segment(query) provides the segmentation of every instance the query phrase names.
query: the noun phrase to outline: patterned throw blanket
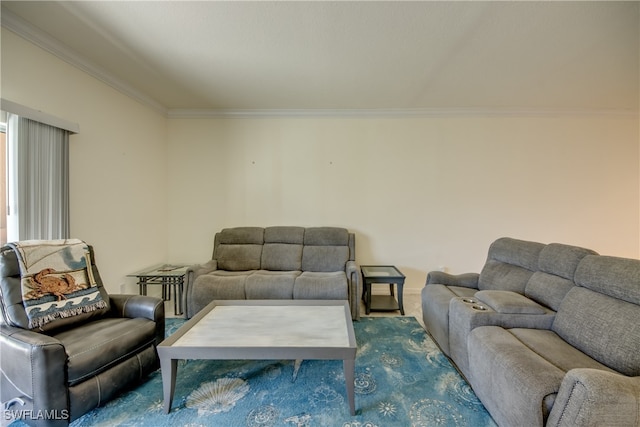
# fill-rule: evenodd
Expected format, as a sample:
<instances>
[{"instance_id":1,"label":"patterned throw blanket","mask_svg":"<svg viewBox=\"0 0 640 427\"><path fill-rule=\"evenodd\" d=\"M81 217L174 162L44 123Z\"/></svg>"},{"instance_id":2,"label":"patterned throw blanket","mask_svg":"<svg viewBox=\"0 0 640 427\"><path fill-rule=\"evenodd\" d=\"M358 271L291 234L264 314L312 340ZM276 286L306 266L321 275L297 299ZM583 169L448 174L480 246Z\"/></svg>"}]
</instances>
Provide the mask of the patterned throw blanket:
<instances>
[{"instance_id":1,"label":"patterned throw blanket","mask_svg":"<svg viewBox=\"0 0 640 427\"><path fill-rule=\"evenodd\" d=\"M37 240L8 243L16 252L21 271L21 283L24 306L29 320L29 328L41 327L57 319L69 317L107 307L97 287L92 273L89 248L83 241L75 239L65 240Z\"/></svg>"}]
</instances>

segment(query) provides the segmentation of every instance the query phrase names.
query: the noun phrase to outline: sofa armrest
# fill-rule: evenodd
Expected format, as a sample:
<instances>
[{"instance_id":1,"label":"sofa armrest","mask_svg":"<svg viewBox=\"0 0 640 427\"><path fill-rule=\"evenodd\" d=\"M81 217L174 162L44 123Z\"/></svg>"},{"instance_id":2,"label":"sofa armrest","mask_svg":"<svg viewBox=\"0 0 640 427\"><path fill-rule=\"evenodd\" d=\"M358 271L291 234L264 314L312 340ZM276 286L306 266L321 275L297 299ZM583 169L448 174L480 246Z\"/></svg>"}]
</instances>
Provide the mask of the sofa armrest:
<instances>
[{"instance_id":1,"label":"sofa armrest","mask_svg":"<svg viewBox=\"0 0 640 427\"><path fill-rule=\"evenodd\" d=\"M451 286L457 286L477 289L478 287L479 273L466 273L455 275L439 271L432 271L427 274L426 285L433 284L439 284Z\"/></svg>"},{"instance_id":2,"label":"sofa armrest","mask_svg":"<svg viewBox=\"0 0 640 427\"><path fill-rule=\"evenodd\" d=\"M562 382L553 407L549 415L546 426L594 426L598 425L635 426L640 425L640 376L630 377L615 373L594 369L581 368L571 370L567 373Z\"/></svg>"},{"instance_id":3,"label":"sofa armrest","mask_svg":"<svg viewBox=\"0 0 640 427\"><path fill-rule=\"evenodd\" d=\"M362 279L360 267L355 261L347 261L345 269L348 283L348 295L352 318L354 320L360 320L360 301L362 293Z\"/></svg>"},{"instance_id":4,"label":"sofa armrest","mask_svg":"<svg viewBox=\"0 0 640 427\"><path fill-rule=\"evenodd\" d=\"M61 414L68 414L69 409L67 405L68 396L65 377L67 357L64 347L60 341L50 336L36 332L2 324L0 328L0 343L2 382L1 392L2 401L6 402L18 397L24 402L24 406L12 408L18 410L56 410Z\"/></svg>"},{"instance_id":5,"label":"sofa armrest","mask_svg":"<svg viewBox=\"0 0 640 427\"><path fill-rule=\"evenodd\" d=\"M213 271L217 270L217 260L213 259L203 264L197 264L189 267L186 271L186 275L185 280L187 284L191 283L200 275L209 273Z\"/></svg>"},{"instance_id":6,"label":"sofa armrest","mask_svg":"<svg viewBox=\"0 0 640 427\"><path fill-rule=\"evenodd\" d=\"M488 306L498 313L503 314L546 314L550 311L533 300L523 295L512 291L492 290L483 290L477 292L472 299L478 300L479 306Z\"/></svg>"},{"instance_id":7,"label":"sofa armrest","mask_svg":"<svg viewBox=\"0 0 640 427\"><path fill-rule=\"evenodd\" d=\"M186 271L185 275L183 297L182 305L185 318L191 318L189 317L195 313L190 313L191 309L189 305L192 296L193 288L196 279L200 276L217 270L217 260L212 259L203 264L198 264L190 266Z\"/></svg>"},{"instance_id":8,"label":"sofa armrest","mask_svg":"<svg viewBox=\"0 0 640 427\"><path fill-rule=\"evenodd\" d=\"M110 294L111 314L114 317L139 318L145 318L155 322L156 326L156 346L164 339L165 331L165 317L164 302L162 299L154 297L129 294Z\"/></svg>"}]
</instances>

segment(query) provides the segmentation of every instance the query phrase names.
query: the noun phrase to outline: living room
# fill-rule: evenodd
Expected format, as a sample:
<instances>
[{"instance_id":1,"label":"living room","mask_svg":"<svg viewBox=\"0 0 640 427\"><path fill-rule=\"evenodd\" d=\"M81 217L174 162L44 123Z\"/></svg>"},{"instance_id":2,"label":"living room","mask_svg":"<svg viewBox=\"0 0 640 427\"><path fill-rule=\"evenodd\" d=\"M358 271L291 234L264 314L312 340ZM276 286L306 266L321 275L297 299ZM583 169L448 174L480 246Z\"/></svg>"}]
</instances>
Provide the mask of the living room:
<instances>
[{"instance_id":1,"label":"living room","mask_svg":"<svg viewBox=\"0 0 640 427\"><path fill-rule=\"evenodd\" d=\"M66 49L32 28L6 24L13 14L3 9L2 48L2 98L78 124L80 131L70 138L71 232L95 246L108 291L136 290L127 273L159 262L200 263L210 258L214 232L224 227L243 225L332 225L346 227L358 234L357 257L359 263L396 264L407 274L407 290L422 288L427 271L442 269L452 272L475 271L482 266L488 244L502 235L545 242L558 241L597 249L600 253L628 257L640 257L640 145L638 117L638 38L616 40L611 59L599 46L587 47L567 57L562 67L588 67L630 55L635 59L610 66L601 81L585 82L591 75L570 86L570 73L558 71L564 82L540 75L537 88L501 88L491 75L492 85L481 89L491 101L510 95L506 102L522 97L521 105L469 104L479 99L464 98L464 92L451 92L452 102L435 106L370 110L356 97L351 108L333 104L321 110L295 105L272 110L256 107L189 110L142 102L140 91L123 92L122 87L82 68ZM616 21L632 4L619 4L602 17L602 30L588 28L595 41L637 34L637 21L622 26ZM517 51L513 59L532 63L523 65L549 70L559 67L557 58L533 58ZM517 62L503 60L500 79L506 78ZM582 35L586 20L567 23L576 27L570 31ZM468 83L457 81L466 91L479 80L468 73ZM566 33L548 39L568 40ZM565 92L554 94L562 85L569 86Z\"/></svg>"},{"instance_id":2,"label":"living room","mask_svg":"<svg viewBox=\"0 0 640 427\"><path fill-rule=\"evenodd\" d=\"M617 257L640 259L640 10L638 2L282 2L196 2L182 7L176 2L2 2L2 105L12 105L76 125L80 129L69 138L71 235L92 244L107 293L138 293L133 272L159 263L196 264L211 260L214 235L224 228L248 226L343 227L356 235L356 263L395 265L406 275L405 292L418 296L430 271L460 273L481 271L491 244L502 237L579 246ZM190 22L214 29L205 42L189 38ZM222 57L197 69L195 59L210 49ZM184 20L182 26L170 27L169 11ZM127 39L128 31L145 37Z\"/></svg>"}]
</instances>

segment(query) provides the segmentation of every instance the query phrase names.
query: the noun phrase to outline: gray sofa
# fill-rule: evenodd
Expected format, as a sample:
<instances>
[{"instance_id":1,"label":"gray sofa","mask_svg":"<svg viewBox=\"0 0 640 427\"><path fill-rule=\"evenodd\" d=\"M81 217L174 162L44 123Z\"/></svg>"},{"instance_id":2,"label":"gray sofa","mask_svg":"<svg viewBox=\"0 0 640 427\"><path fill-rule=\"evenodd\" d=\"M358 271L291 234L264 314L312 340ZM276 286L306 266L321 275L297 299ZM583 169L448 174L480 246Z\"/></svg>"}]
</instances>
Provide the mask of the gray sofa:
<instances>
[{"instance_id":1,"label":"gray sofa","mask_svg":"<svg viewBox=\"0 0 640 427\"><path fill-rule=\"evenodd\" d=\"M272 227L240 227L223 229L215 235L212 259L204 264L191 267L187 272L184 296L185 317L190 318L215 299L341 299L349 301L353 320L359 319L359 308L361 293L361 272L355 261L355 235L344 228L330 227L317 227L276 226Z\"/></svg>"},{"instance_id":2,"label":"gray sofa","mask_svg":"<svg viewBox=\"0 0 640 427\"><path fill-rule=\"evenodd\" d=\"M491 245L485 265L480 273L454 275L438 272L429 273L422 295L423 319L429 333L466 378L496 422L502 426L636 426L640 425L640 286L640 260L601 256L588 249L553 243L547 245L502 237Z\"/></svg>"}]
</instances>

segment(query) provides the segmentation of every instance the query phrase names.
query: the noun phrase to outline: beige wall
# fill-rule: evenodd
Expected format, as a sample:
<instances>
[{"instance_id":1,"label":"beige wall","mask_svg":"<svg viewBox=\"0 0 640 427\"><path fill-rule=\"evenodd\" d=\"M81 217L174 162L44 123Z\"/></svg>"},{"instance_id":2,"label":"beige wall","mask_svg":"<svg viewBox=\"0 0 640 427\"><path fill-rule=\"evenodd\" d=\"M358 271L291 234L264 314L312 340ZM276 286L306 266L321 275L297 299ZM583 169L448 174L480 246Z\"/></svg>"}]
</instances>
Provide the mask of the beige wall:
<instances>
[{"instance_id":1,"label":"beige wall","mask_svg":"<svg viewBox=\"0 0 640 427\"><path fill-rule=\"evenodd\" d=\"M2 29L2 97L79 124L81 130L71 141L71 194L72 234L95 245L100 269L110 292L117 292L124 282L131 291L133 282L126 274L159 261L202 262L211 257L213 234L223 227L241 225L337 225L356 231L358 262L397 264L408 276L408 286L422 287L427 271L444 266L453 273L480 270L489 244L497 237L508 236L545 242L555 241L585 246L604 254L640 257L640 141L637 117L561 117L283 118L221 119L168 119Z\"/></svg>"},{"instance_id":2,"label":"beige wall","mask_svg":"<svg viewBox=\"0 0 640 427\"><path fill-rule=\"evenodd\" d=\"M204 261L211 256L213 234L222 227L242 225L334 225L347 227L357 233L357 258L360 263L396 264L407 274L409 287L422 287L427 271L445 266L452 273L479 271L484 262L489 243L501 236L586 246L604 254L639 257L638 119L630 117L577 117L319 118L175 119L169 121L169 156L174 164L169 176L169 222L169 256L180 261Z\"/></svg>"},{"instance_id":3,"label":"beige wall","mask_svg":"<svg viewBox=\"0 0 640 427\"><path fill-rule=\"evenodd\" d=\"M127 283L127 290L135 289L126 274L165 259L167 255L166 215L167 183L164 171L167 162L166 149L166 118L18 37L2 28L2 55L1 94L3 98L79 124L80 132L70 138L70 207L72 236L83 239L94 246L101 275L107 286L109 292L119 292L122 284Z\"/></svg>"}]
</instances>

